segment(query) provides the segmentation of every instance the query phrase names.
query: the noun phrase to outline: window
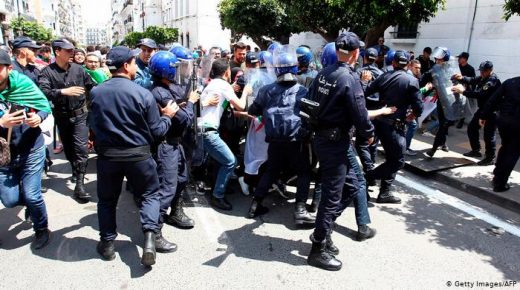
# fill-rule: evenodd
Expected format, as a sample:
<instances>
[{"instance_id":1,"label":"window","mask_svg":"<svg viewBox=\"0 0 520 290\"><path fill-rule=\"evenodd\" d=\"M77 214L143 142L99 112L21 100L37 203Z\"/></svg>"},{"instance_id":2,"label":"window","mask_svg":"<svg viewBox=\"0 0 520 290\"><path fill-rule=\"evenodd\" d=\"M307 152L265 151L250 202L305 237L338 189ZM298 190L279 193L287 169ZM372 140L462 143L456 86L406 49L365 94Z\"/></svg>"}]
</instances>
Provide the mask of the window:
<instances>
[{"instance_id":1,"label":"window","mask_svg":"<svg viewBox=\"0 0 520 290\"><path fill-rule=\"evenodd\" d=\"M395 39L396 38L405 39L416 38L418 34L418 23L414 23L412 24L398 24L393 33Z\"/></svg>"}]
</instances>

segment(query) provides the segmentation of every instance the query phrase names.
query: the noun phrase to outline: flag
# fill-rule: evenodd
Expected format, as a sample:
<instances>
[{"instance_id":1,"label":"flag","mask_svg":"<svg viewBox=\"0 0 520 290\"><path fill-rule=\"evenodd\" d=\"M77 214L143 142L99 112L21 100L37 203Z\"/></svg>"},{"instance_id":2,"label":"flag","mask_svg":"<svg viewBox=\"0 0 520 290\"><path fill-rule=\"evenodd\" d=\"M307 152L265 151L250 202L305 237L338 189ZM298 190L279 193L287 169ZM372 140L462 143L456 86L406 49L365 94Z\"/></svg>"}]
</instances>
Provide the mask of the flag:
<instances>
[{"instance_id":1,"label":"flag","mask_svg":"<svg viewBox=\"0 0 520 290\"><path fill-rule=\"evenodd\" d=\"M9 73L9 84L7 88L0 93L0 100L2 100L22 106L28 107L40 111L51 113L51 109L49 101L43 93L31 79L25 75L14 70Z\"/></svg>"}]
</instances>

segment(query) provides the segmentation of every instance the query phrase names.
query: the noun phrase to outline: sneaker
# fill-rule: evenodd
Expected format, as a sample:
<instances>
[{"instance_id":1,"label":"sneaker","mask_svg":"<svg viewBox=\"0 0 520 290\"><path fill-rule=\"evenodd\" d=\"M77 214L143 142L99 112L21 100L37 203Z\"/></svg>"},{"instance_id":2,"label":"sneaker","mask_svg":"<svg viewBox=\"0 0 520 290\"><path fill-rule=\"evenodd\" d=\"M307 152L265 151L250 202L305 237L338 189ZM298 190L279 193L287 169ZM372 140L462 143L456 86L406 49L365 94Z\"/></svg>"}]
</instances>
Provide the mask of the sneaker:
<instances>
[{"instance_id":1,"label":"sneaker","mask_svg":"<svg viewBox=\"0 0 520 290\"><path fill-rule=\"evenodd\" d=\"M63 147L62 144L58 144L56 147L56 148L53 149L53 153L56 154L58 154L62 152L63 151Z\"/></svg>"},{"instance_id":2,"label":"sneaker","mask_svg":"<svg viewBox=\"0 0 520 290\"><path fill-rule=\"evenodd\" d=\"M494 159L496 158L492 157L487 157L481 160L482 161L477 162L477 165L481 166L485 166L494 165Z\"/></svg>"},{"instance_id":3,"label":"sneaker","mask_svg":"<svg viewBox=\"0 0 520 290\"><path fill-rule=\"evenodd\" d=\"M358 227L358 231L356 236L356 240L359 241L363 241L372 238L376 235L376 230L369 227L370 226L365 225L361 225L359 226Z\"/></svg>"},{"instance_id":4,"label":"sneaker","mask_svg":"<svg viewBox=\"0 0 520 290\"><path fill-rule=\"evenodd\" d=\"M478 158L482 157L482 155L479 151L475 151L473 150L465 153L463 153L463 156L469 157L473 157Z\"/></svg>"},{"instance_id":5,"label":"sneaker","mask_svg":"<svg viewBox=\"0 0 520 290\"><path fill-rule=\"evenodd\" d=\"M434 154L435 154L435 150L433 149L431 149L427 151L426 150L425 155L429 158L433 158Z\"/></svg>"},{"instance_id":6,"label":"sneaker","mask_svg":"<svg viewBox=\"0 0 520 290\"><path fill-rule=\"evenodd\" d=\"M250 194L249 188L248 184L245 183L244 178L243 176L242 176L238 178L238 181L243 194L246 196L249 196Z\"/></svg>"},{"instance_id":7,"label":"sneaker","mask_svg":"<svg viewBox=\"0 0 520 290\"><path fill-rule=\"evenodd\" d=\"M37 250L38 249L40 249L44 247L49 243L50 235L50 231L47 229L44 229L40 230L36 230L35 235L35 237L32 243L33 248Z\"/></svg>"},{"instance_id":8,"label":"sneaker","mask_svg":"<svg viewBox=\"0 0 520 290\"><path fill-rule=\"evenodd\" d=\"M418 153L411 149L406 149L405 153L404 154L408 156L416 156L417 154Z\"/></svg>"},{"instance_id":9,"label":"sneaker","mask_svg":"<svg viewBox=\"0 0 520 290\"><path fill-rule=\"evenodd\" d=\"M441 150L447 152L449 152L450 151L448 146L446 145L442 145Z\"/></svg>"}]
</instances>

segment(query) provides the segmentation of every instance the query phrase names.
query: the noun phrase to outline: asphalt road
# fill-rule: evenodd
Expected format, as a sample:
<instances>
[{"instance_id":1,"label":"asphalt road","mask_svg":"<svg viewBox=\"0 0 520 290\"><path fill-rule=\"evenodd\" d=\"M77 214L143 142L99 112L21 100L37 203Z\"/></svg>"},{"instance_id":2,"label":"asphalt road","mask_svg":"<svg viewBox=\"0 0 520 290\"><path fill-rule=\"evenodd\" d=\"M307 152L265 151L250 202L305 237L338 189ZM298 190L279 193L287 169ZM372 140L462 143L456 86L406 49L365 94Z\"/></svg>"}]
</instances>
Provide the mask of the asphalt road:
<instances>
[{"instance_id":1,"label":"asphalt road","mask_svg":"<svg viewBox=\"0 0 520 290\"><path fill-rule=\"evenodd\" d=\"M234 207L232 212L218 212L207 205L206 197L194 195L186 211L197 222L193 230L182 230L167 226L163 229L164 237L178 244L178 251L168 254L157 254L157 264L150 270L139 264L143 236L140 230L138 212L129 193L124 192L121 197L117 214L119 235L116 242L117 259L109 262L101 260L95 249L98 238L96 203L79 204L71 198L73 186L67 179L70 175L70 169L63 159L56 159L46 184L50 189L45 195L52 234L50 244L42 250L31 250L30 245L33 234L30 224L23 222L23 208L10 209L0 208L0 257L1 271L0 288L5 289L94 289L134 289L138 288L161 289L362 289L384 288L411 289L488 288L469 283L517 281L516 285L505 289L520 289L520 216L512 213L441 184L402 172L396 181L396 190L403 201L403 205L381 205L373 203L370 208L372 225L378 232L375 238L364 242L355 241L356 226L352 207L348 209L339 220L333 239L341 251L337 258L343 261L343 269L338 272L328 272L306 265L306 257L312 247L308 238L313 229L299 229L294 226L292 218L293 200L286 200L275 194L266 199L271 211L263 217L252 220L244 218L251 199L238 193L228 196ZM91 158L88 175L88 191L95 193L95 159Z\"/></svg>"}]
</instances>

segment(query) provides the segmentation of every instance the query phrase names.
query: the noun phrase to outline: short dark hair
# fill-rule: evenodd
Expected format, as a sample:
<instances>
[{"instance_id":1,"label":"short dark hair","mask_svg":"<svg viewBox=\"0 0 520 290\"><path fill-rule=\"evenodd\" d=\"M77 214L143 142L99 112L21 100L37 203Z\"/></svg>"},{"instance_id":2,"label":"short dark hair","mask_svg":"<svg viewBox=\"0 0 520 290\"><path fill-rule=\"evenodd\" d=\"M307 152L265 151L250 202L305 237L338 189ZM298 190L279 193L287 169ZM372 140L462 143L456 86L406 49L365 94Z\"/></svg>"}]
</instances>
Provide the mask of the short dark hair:
<instances>
[{"instance_id":1,"label":"short dark hair","mask_svg":"<svg viewBox=\"0 0 520 290\"><path fill-rule=\"evenodd\" d=\"M225 58L219 58L213 62L211 69L211 76L214 78L223 76L225 73L229 68L229 61Z\"/></svg>"},{"instance_id":2,"label":"short dark hair","mask_svg":"<svg viewBox=\"0 0 520 290\"><path fill-rule=\"evenodd\" d=\"M100 52L102 55L106 55L110 49L106 46L100 48Z\"/></svg>"},{"instance_id":3,"label":"short dark hair","mask_svg":"<svg viewBox=\"0 0 520 290\"><path fill-rule=\"evenodd\" d=\"M51 48L48 46L43 46L39 49L39 53L45 53L49 52L49 53L51 52Z\"/></svg>"},{"instance_id":4,"label":"short dark hair","mask_svg":"<svg viewBox=\"0 0 520 290\"><path fill-rule=\"evenodd\" d=\"M247 45L245 43L241 42L237 42L234 46L234 49L247 49Z\"/></svg>"},{"instance_id":5,"label":"short dark hair","mask_svg":"<svg viewBox=\"0 0 520 290\"><path fill-rule=\"evenodd\" d=\"M125 62L126 64L130 64L135 58L135 56L134 56L130 58L126 61L119 67L115 69L110 69L108 70L112 73L115 73L120 72L124 67Z\"/></svg>"},{"instance_id":6,"label":"short dark hair","mask_svg":"<svg viewBox=\"0 0 520 290\"><path fill-rule=\"evenodd\" d=\"M433 53L432 52L432 48L430 47L425 47L423 50L423 52L425 52L429 54Z\"/></svg>"},{"instance_id":7,"label":"short dark hair","mask_svg":"<svg viewBox=\"0 0 520 290\"><path fill-rule=\"evenodd\" d=\"M95 47L93 45L89 45L88 47L87 45L86 51L89 52L94 52L95 51Z\"/></svg>"}]
</instances>

